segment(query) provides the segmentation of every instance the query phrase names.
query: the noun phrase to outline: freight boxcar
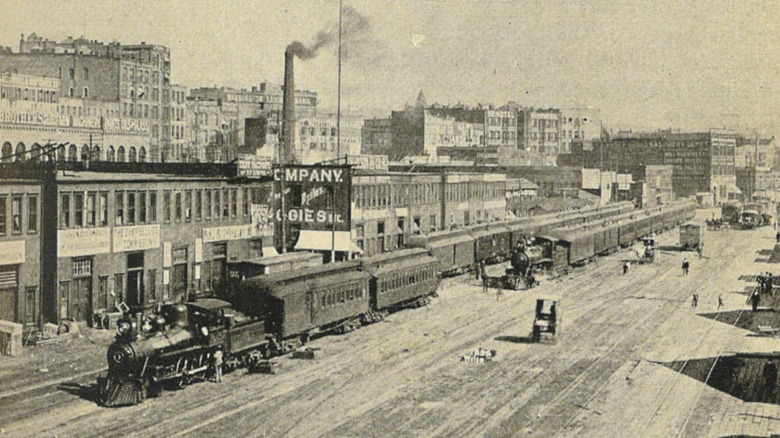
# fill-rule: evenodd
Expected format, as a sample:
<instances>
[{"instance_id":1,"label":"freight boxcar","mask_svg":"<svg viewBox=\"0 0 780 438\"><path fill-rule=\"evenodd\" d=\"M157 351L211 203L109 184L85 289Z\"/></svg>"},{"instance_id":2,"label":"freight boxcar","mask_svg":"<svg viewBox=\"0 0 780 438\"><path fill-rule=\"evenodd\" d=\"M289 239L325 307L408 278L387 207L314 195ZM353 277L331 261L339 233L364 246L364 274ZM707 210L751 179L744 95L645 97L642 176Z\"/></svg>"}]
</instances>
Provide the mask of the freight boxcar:
<instances>
[{"instance_id":1,"label":"freight boxcar","mask_svg":"<svg viewBox=\"0 0 780 438\"><path fill-rule=\"evenodd\" d=\"M432 255L438 259L439 265L439 270L443 276L455 275L467 271L473 267L475 263L474 252L474 237L470 236L466 230L454 230L452 231L443 231L431 233L427 235L419 235L410 237L408 246L412 248L424 248L430 251Z\"/></svg>"}]
</instances>

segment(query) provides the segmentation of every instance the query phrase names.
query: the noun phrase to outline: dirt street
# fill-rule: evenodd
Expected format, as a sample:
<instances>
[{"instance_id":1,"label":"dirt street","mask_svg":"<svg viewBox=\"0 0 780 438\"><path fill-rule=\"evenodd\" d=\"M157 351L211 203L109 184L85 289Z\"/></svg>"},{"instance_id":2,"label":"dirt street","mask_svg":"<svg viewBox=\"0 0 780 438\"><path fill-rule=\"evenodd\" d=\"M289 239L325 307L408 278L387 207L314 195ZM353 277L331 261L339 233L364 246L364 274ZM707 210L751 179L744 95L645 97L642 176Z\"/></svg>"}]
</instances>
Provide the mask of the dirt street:
<instances>
[{"instance_id":1,"label":"dirt street","mask_svg":"<svg viewBox=\"0 0 780 438\"><path fill-rule=\"evenodd\" d=\"M20 374L0 361L0 436L67 436L90 437L121 436L411 437L616 436L721 436L740 433L755 435L780 431L780 406L742 402L655 362L711 356L731 350L780 351L780 341L746 337L746 331L695 314L716 311L718 294L723 294L725 310L748 309L739 276L768 270L775 266L755 261L757 252L775 244L772 227L749 231L707 232L704 258L667 248L678 244L678 229L659 236L656 263L647 265L632 264L627 275L622 274L623 261L637 259L634 253L626 249L528 291L485 294L471 275L445 280L431 306L392 314L386 320L345 335L320 338L311 344L322 349L316 360L279 359L281 371L277 376L251 375L241 371L227 375L222 384L198 383L181 391L167 392L136 407L109 409L98 407L91 399L92 374L104 360L105 349L98 352L99 360L83 353L71 362L79 369L65 372L75 377L59 383L56 375ZM557 342L530 343L535 296L553 293L561 298L564 334ZM479 348L498 351L495 362L465 363L460 358ZM684 276L680 266L684 256L691 261L690 275ZM504 265L489 266L490 274L498 276ZM699 293L699 307L690 307L693 292ZM700 219L711 216L711 211L699 211ZM85 353L100 349L83 347Z\"/></svg>"}]
</instances>

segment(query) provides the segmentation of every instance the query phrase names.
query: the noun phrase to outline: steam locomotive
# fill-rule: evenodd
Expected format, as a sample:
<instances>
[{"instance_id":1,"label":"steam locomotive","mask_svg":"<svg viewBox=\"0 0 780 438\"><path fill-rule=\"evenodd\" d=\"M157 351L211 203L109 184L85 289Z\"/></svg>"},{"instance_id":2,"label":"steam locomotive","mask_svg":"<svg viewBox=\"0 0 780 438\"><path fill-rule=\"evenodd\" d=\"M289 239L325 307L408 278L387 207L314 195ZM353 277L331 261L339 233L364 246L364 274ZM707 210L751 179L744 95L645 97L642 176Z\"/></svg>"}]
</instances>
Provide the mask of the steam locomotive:
<instances>
[{"instance_id":1,"label":"steam locomotive","mask_svg":"<svg viewBox=\"0 0 780 438\"><path fill-rule=\"evenodd\" d=\"M623 211L625 205L578 214L549 215L540 221L521 220L505 225L493 225L473 233L470 229L438 233L433 239L421 238L416 240L418 247L381 254L357 260L281 272L245 279L232 284L225 295L218 298L201 298L187 303L163 305L149 315L127 313L118 323L116 339L107 352L108 375L99 381L100 403L106 406L136 405L165 387L182 388L194 381L208 377L215 353L222 351L226 371L251 365L265 359L290 352L316 336L329 333L343 333L383 319L390 312L427 304L436 294L442 272L466 270L475 263L510 257L514 251L510 246L522 240L532 242L522 249L523 270L565 270L585 254L598 255L609 246L617 248L628 241L683 222L693 214L694 208L691 204L678 204L649 211ZM579 239L533 235L551 224L576 228ZM605 222L597 227L583 223L583 215ZM594 245L597 236L601 236L602 244ZM611 238L604 247L604 236Z\"/></svg>"}]
</instances>

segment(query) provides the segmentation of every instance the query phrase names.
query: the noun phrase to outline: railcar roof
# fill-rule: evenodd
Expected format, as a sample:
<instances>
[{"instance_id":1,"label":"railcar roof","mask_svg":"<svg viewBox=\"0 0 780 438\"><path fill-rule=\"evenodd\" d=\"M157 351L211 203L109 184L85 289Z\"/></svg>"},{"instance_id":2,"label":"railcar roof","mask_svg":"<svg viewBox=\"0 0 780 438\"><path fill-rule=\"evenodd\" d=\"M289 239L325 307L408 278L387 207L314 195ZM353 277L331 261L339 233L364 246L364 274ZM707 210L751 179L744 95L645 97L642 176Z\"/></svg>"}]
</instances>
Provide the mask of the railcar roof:
<instances>
[{"instance_id":1,"label":"railcar roof","mask_svg":"<svg viewBox=\"0 0 780 438\"><path fill-rule=\"evenodd\" d=\"M214 298L202 298L187 303L187 306L208 311L228 307L232 306L229 302Z\"/></svg>"},{"instance_id":2,"label":"railcar roof","mask_svg":"<svg viewBox=\"0 0 780 438\"><path fill-rule=\"evenodd\" d=\"M400 260L410 258L423 257L427 255L427 250L420 248L408 248L410 249L405 249L372 255L373 256L363 257L361 260L364 266L366 266L383 263L390 261Z\"/></svg>"},{"instance_id":3,"label":"railcar roof","mask_svg":"<svg viewBox=\"0 0 780 438\"><path fill-rule=\"evenodd\" d=\"M403 259L396 262L368 268L368 272L374 275L379 275L395 271L430 265L438 266L438 260L434 257L427 255L423 255L425 256L408 259Z\"/></svg>"},{"instance_id":4,"label":"railcar roof","mask_svg":"<svg viewBox=\"0 0 780 438\"><path fill-rule=\"evenodd\" d=\"M272 264L281 263L293 260L304 260L316 258L321 258L322 256L318 254L307 252L294 252L282 254L245 260L240 263L259 264Z\"/></svg>"},{"instance_id":5,"label":"railcar roof","mask_svg":"<svg viewBox=\"0 0 780 438\"><path fill-rule=\"evenodd\" d=\"M320 266L300 268L287 271L269 274L246 281L263 280L270 283L290 281L301 278L327 275L332 274L339 274L343 272L357 271L360 265L360 261L356 260L351 260L329 264L325 264Z\"/></svg>"}]
</instances>

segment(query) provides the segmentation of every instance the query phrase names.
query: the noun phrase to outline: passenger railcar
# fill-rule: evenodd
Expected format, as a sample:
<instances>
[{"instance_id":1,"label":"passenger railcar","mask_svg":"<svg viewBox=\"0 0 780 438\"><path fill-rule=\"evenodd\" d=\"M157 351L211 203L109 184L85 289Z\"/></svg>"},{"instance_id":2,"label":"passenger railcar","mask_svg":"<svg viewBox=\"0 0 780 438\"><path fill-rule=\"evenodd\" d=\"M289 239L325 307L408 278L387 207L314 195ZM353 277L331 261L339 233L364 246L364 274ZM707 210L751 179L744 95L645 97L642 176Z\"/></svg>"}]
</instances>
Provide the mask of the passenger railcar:
<instances>
[{"instance_id":1,"label":"passenger railcar","mask_svg":"<svg viewBox=\"0 0 780 438\"><path fill-rule=\"evenodd\" d=\"M362 269L370 275L370 305L372 312L384 313L407 307L418 307L428 303L436 293L440 280L437 260L424 249L406 249L391 253L380 254L362 259ZM371 314L369 318L381 318L382 314L378 315Z\"/></svg>"}]
</instances>

